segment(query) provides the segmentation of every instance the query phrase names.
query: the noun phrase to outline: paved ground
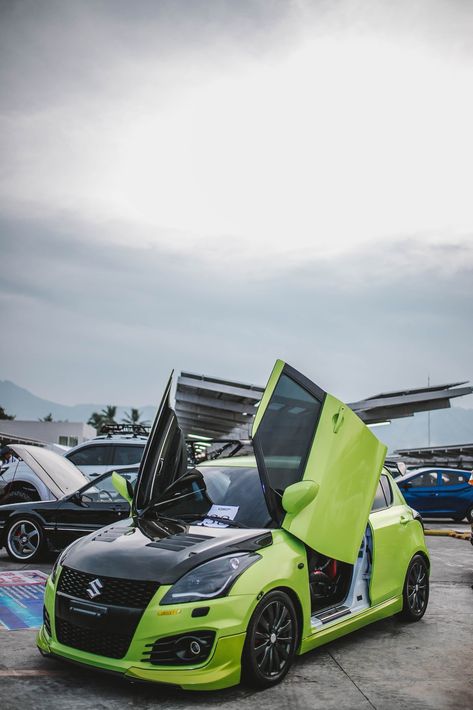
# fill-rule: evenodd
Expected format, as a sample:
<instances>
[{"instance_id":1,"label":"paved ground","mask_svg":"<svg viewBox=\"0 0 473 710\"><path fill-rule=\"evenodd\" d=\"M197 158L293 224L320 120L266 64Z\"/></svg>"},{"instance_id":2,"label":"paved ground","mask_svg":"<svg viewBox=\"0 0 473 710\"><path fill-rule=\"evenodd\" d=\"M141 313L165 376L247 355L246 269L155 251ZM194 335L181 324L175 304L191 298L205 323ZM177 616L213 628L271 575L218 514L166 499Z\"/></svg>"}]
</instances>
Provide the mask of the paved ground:
<instances>
[{"instance_id":1,"label":"paved ground","mask_svg":"<svg viewBox=\"0 0 473 710\"><path fill-rule=\"evenodd\" d=\"M328 710L436 710L473 708L473 589L473 549L469 542L450 538L427 537L432 557L431 599L428 611L423 620L416 624L404 624L395 619L379 622L330 644L299 659L284 682L276 688L256 693L243 687L215 693L193 693L156 686L131 685L106 676L42 658L34 648L35 631L0 631L0 710L110 709L115 708L205 709L218 706L226 710L269 710L301 708ZM0 569L19 569L0 551ZM427 524L431 528L450 527L466 530L467 525L447 523ZM47 572L51 565L39 565Z\"/></svg>"}]
</instances>

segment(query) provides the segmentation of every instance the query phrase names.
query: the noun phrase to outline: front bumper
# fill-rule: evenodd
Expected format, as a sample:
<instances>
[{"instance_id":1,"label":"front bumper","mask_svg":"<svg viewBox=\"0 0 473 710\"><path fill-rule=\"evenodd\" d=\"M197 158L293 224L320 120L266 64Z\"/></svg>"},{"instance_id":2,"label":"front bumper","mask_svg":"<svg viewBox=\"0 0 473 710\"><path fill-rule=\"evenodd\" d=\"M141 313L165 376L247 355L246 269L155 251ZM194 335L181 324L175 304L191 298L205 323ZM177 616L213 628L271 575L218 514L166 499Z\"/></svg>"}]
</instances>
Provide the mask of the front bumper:
<instances>
[{"instance_id":1,"label":"front bumper","mask_svg":"<svg viewBox=\"0 0 473 710\"><path fill-rule=\"evenodd\" d=\"M186 689L205 690L226 688L239 683L241 674L241 659L248 622L257 601L252 595L236 595L208 601L209 613L204 617L192 617L192 611L198 604L184 604L173 606L159 606L159 601L170 587L160 588L144 612L138 624L129 647L123 658L115 659L87 652L61 644L57 639L55 625L55 587L49 579L45 591L45 606L50 619L51 637L42 625L37 638L37 646L43 654L50 655L105 671L121 674L125 679L172 684ZM156 666L142 659L147 645L163 637L204 630L215 631L216 637L208 659L198 665Z\"/></svg>"}]
</instances>

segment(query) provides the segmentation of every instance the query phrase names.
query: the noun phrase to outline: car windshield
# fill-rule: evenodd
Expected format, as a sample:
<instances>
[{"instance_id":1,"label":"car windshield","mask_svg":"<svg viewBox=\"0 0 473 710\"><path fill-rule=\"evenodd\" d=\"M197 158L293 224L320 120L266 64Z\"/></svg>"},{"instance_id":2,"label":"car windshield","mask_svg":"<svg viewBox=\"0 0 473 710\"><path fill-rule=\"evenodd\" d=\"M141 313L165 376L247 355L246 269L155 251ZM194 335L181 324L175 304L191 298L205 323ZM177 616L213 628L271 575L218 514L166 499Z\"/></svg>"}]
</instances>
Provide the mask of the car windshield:
<instances>
[{"instance_id":1,"label":"car windshield","mask_svg":"<svg viewBox=\"0 0 473 710\"><path fill-rule=\"evenodd\" d=\"M242 526L254 528L266 527L271 521L256 467L228 466L202 466L189 471L172 485L155 504L152 509L155 514L169 517L195 519L195 524L222 528L224 524L212 518L227 518Z\"/></svg>"}]
</instances>

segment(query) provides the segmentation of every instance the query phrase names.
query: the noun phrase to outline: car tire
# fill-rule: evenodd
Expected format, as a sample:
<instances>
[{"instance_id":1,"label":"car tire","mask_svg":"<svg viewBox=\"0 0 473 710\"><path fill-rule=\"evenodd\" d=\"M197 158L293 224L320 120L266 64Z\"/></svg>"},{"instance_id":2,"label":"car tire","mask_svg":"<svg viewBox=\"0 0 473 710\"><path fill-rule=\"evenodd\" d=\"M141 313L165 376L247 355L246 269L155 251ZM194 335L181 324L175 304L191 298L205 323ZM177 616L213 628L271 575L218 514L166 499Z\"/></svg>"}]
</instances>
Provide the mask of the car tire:
<instances>
[{"instance_id":1,"label":"car tire","mask_svg":"<svg viewBox=\"0 0 473 710\"><path fill-rule=\"evenodd\" d=\"M427 608L429 597L429 571L427 563L425 559L422 555L418 554L411 559L406 575L403 590L403 607L400 616L405 620L412 622L419 621L423 616Z\"/></svg>"},{"instance_id":2,"label":"car tire","mask_svg":"<svg viewBox=\"0 0 473 710\"><path fill-rule=\"evenodd\" d=\"M42 557L45 547L45 536L44 531L40 523L32 517L24 515L16 518L9 523L6 531L5 542L5 546L7 553L12 560L23 563L37 561Z\"/></svg>"},{"instance_id":3,"label":"car tire","mask_svg":"<svg viewBox=\"0 0 473 710\"><path fill-rule=\"evenodd\" d=\"M294 605L290 597L284 591L275 591L267 593L256 607L249 622L242 657L242 680L253 687L265 688L275 685L283 679L289 670L294 660L298 638L298 620Z\"/></svg>"},{"instance_id":4,"label":"car tire","mask_svg":"<svg viewBox=\"0 0 473 710\"><path fill-rule=\"evenodd\" d=\"M465 515L466 518L469 523L473 523L473 506L471 506L467 511Z\"/></svg>"},{"instance_id":5,"label":"car tire","mask_svg":"<svg viewBox=\"0 0 473 710\"><path fill-rule=\"evenodd\" d=\"M40 499L32 493L25 490L18 490L12 492L8 494L2 499L1 503L4 504L16 503L29 502L34 501Z\"/></svg>"}]
</instances>

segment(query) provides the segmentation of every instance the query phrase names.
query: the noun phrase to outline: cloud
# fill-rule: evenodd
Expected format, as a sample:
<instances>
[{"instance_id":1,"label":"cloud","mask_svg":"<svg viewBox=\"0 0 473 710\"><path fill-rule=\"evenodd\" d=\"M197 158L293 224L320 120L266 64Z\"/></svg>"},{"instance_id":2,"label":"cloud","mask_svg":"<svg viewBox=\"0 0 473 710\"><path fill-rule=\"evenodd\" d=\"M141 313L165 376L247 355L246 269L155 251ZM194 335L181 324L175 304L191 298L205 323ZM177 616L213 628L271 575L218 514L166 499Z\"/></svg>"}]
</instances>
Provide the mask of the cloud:
<instances>
[{"instance_id":1,"label":"cloud","mask_svg":"<svg viewBox=\"0 0 473 710\"><path fill-rule=\"evenodd\" d=\"M0 189L2 269L2 322L9 337L0 339L4 376L55 400L156 402L168 370L182 368L263 383L275 357L283 356L350 401L380 390L423 384L430 372L432 382L471 376L472 236L471 180L473 115L471 38L473 11L463 2L284 2L126 2L3 2L0 7L1 79L2 84Z\"/></svg>"},{"instance_id":2,"label":"cloud","mask_svg":"<svg viewBox=\"0 0 473 710\"><path fill-rule=\"evenodd\" d=\"M6 100L0 126L3 139L3 169L0 179L0 203L8 214L79 217L132 225L127 234L107 231L110 241L125 242L147 229L150 240L165 247L171 235L182 252L218 247L222 241L244 246L253 260L271 253L295 260L298 254L342 253L348 248L411 233L424 234L429 244L432 232L463 234L473 229L469 182L473 153L469 130L473 121L472 63L465 46L473 15L461 4L415 2L400 10L383 3L163 3L142 3L138 12L121 3L48 4L49 13L25 4L7 4L4 72Z\"/></svg>"},{"instance_id":3,"label":"cloud","mask_svg":"<svg viewBox=\"0 0 473 710\"><path fill-rule=\"evenodd\" d=\"M433 382L472 376L470 357L473 336L465 326L472 308L473 253L469 243L435 248L427 259L416 238L336 258L311 260L302 265L255 270L242 253L223 268L201 254L184 255L153 245L138 250L125 246L111 246L100 238L100 226L64 223L61 229L49 224L17 221L0 225L5 237L2 260L4 276L1 292L4 331L13 335L1 341L4 376L49 397L72 402L91 399L128 401L134 403L155 402L166 375L172 367L263 383L275 357L283 356L339 395L352 400L381 390L422 384L429 373Z\"/></svg>"}]
</instances>

